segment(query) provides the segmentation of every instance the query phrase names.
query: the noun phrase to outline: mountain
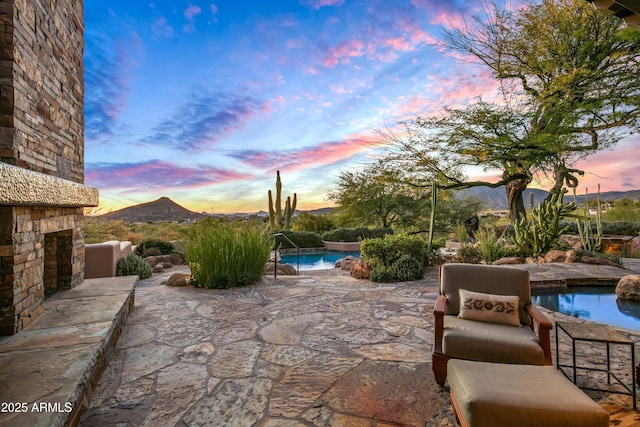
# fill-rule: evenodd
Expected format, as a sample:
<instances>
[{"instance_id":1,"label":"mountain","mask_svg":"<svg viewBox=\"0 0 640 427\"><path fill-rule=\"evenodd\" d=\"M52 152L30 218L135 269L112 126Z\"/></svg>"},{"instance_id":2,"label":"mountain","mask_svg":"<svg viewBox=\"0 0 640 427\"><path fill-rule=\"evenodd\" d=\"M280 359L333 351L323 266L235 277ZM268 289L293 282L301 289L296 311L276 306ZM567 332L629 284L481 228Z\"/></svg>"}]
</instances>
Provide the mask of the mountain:
<instances>
[{"instance_id":1,"label":"mountain","mask_svg":"<svg viewBox=\"0 0 640 427\"><path fill-rule=\"evenodd\" d=\"M503 210L508 209L508 205L504 186L495 188L485 187L474 187L457 191L456 196L462 198L471 196L479 198L485 201L487 209L496 210ZM613 191L600 193L600 199L602 202L611 201L627 198L636 201L640 196L640 190L632 190L628 191ZM547 191L533 188L528 188L523 192L525 207L529 207L530 194L533 194L534 202L536 206L546 198L549 193ZM576 196L576 200L579 206L584 203L586 196L583 194ZM590 192L588 196L590 202L595 201L597 196L596 192ZM567 202L573 201L573 193L567 193L564 200Z\"/></svg>"},{"instance_id":2,"label":"mountain","mask_svg":"<svg viewBox=\"0 0 640 427\"><path fill-rule=\"evenodd\" d=\"M203 215L190 211L166 197L162 197L157 200L128 207L100 216L108 220L121 220L129 222L148 222L169 221L196 220L203 219Z\"/></svg>"}]
</instances>

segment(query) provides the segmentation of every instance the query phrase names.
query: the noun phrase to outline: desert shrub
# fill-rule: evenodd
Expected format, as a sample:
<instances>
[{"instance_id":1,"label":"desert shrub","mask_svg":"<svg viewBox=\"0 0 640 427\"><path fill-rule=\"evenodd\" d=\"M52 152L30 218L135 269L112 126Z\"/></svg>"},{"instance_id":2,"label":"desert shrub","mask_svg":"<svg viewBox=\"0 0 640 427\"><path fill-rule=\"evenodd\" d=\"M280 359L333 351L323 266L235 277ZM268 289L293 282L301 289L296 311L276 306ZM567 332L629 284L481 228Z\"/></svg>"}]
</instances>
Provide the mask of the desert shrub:
<instances>
[{"instance_id":1,"label":"desert shrub","mask_svg":"<svg viewBox=\"0 0 640 427\"><path fill-rule=\"evenodd\" d=\"M383 266L378 266L371 271L369 276L371 281L376 282L383 283L387 283L396 281L391 269Z\"/></svg>"},{"instance_id":2,"label":"desert shrub","mask_svg":"<svg viewBox=\"0 0 640 427\"><path fill-rule=\"evenodd\" d=\"M85 243L90 244L103 242L113 240L125 240L129 232L129 227L122 221L108 221L100 217L85 216L84 221L84 225Z\"/></svg>"},{"instance_id":3,"label":"desert shrub","mask_svg":"<svg viewBox=\"0 0 640 427\"><path fill-rule=\"evenodd\" d=\"M603 222L603 234L608 235L620 235L635 236L640 235L640 221L618 221L614 222Z\"/></svg>"},{"instance_id":4,"label":"desert shrub","mask_svg":"<svg viewBox=\"0 0 640 427\"><path fill-rule=\"evenodd\" d=\"M306 231L321 234L334 228L335 225L332 219L324 215L314 215L307 212L303 212L295 219L292 228L295 231Z\"/></svg>"},{"instance_id":5,"label":"desert shrub","mask_svg":"<svg viewBox=\"0 0 640 427\"><path fill-rule=\"evenodd\" d=\"M467 231L465 225L462 223L458 223L459 224L456 224L454 233L455 233L457 243L458 242L465 242L467 238Z\"/></svg>"},{"instance_id":6,"label":"desert shrub","mask_svg":"<svg viewBox=\"0 0 640 427\"><path fill-rule=\"evenodd\" d=\"M278 232L283 234L300 248L319 248L323 247L322 239L317 233L305 231L278 230ZM286 239L276 236L276 241L282 249L294 248L294 246Z\"/></svg>"},{"instance_id":7,"label":"desert shrub","mask_svg":"<svg viewBox=\"0 0 640 427\"><path fill-rule=\"evenodd\" d=\"M387 235L381 238L367 239L362 242L361 249L362 256L372 268L370 277L372 281L384 282L414 280L421 279L424 275L424 268L428 259L425 241L421 237L402 234L400 235Z\"/></svg>"},{"instance_id":8,"label":"desert shrub","mask_svg":"<svg viewBox=\"0 0 640 427\"><path fill-rule=\"evenodd\" d=\"M640 221L604 221L602 224L602 235L620 235L635 236L640 234ZM564 221L560 223L561 228L566 228L565 234L578 234L577 226L574 221ZM589 230L593 233L597 232L596 224L591 224L591 229Z\"/></svg>"},{"instance_id":9,"label":"desert shrub","mask_svg":"<svg viewBox=\"0 0 640 427\"><path fill-rule=\"evenodd\" d=\"M457 251L457 256L460 262L465 263L478 264L482 259L482 253L480 249L477 245L471 244L463 244Z\"/></svg>"},{"instance_id":10,"label":"desert shrub","mask_svg":"<svg viewBox=\"0 0 640 427\"><path fill-rule=\"evenodd\" d=\"M328 231L322 234L322 240L334 242L355 242L367 239L380 238L393 233L393 231L389 228L384 228L370 229L366 227L358 227L356 228L339 228Z\"/></svg>"},{"instance_id":11,"label":"desert shrub","mask_svg":"<svg viewBox=\"0 0 640 427\"><path fill-rule=\"evenodd\" d=\"M479 249L483 260L489 263L491 263L505 256L506 252L504 240L501 239L498 235L495 228L487 227L481 227L479 231L476 234L477 246Z\"/></svg>"},{"instance_id":12,"label":"desert shrub","mask_svg":"<svg viewBox=\"0 0 640 427\"><path fill-rule=\"evenodd\" d=\"M392 274L395 279L399 281L409 281L422 279L424 277L425 269L424 262L408 255L403 255L395 262L394 262L390 268Z\"/></svg>"},{"instance_id":13,"label":"desert shrub","mask_svg":"<svg viewBox=\"0 0 640 427\"><path fill-rule=\"evenodd\" d=\"M137 252L141 257L145 258L149 256L154 256L159 255L170 254L174 252L174 245L170 242L157 239L147 239L140 243L137 247Z\"/></svg>"},{"instance_id":14,"label":"desert shrub","mask_svg":"<svg viewBox=\"0 0 640 427\"><path fill-rule=\"evenodd\" d=\"M135 254L130 254L118 260L116 271L117 276L121 276L138 275L140 279L144 279L150 277L152 273L151 267L139 256Z\"/></svg>"},{"instance_id":15,"label":"desert shrub","mask_svg":"<svg viewBox=\"0 0 640 427\"><path fill-rule=\"evenodd\" d=\"M189 238L185 244L187 260L192 272L194 286L210 288L227 288L247 285L259 281L262 275L274 242L272 234L261 228L246 226L238 226L210 221L203 221L192 226Z\"/></svg>"}]
</instances>

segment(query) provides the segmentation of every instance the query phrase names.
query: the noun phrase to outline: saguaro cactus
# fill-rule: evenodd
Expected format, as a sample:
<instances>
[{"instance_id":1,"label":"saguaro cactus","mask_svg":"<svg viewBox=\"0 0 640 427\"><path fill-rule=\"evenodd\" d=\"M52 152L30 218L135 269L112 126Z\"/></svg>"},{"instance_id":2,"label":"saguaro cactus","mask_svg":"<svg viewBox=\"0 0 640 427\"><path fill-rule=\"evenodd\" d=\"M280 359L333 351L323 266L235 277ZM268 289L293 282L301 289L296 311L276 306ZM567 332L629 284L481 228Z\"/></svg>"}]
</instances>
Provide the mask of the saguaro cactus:
<instances>
[{"instance_id":1,"label":"saguaro cactus","mask_svg":"<svg viewBox=\"0 0 640 427\"><path fill-rule=\"evenodd\" d=\"M268 189L269 217L269 225L272 230L283 229L288 230L291 226L291 222L297 203L297 194L294 192L293 199L288 195L283 212L281 200L282 202L281 193L282 185L279 171L277 171L276 186L276 194L275 203L274 205L272 191ZM284 215L284 222L283 219L283 213Z\"/></svg>"}]
</instances>

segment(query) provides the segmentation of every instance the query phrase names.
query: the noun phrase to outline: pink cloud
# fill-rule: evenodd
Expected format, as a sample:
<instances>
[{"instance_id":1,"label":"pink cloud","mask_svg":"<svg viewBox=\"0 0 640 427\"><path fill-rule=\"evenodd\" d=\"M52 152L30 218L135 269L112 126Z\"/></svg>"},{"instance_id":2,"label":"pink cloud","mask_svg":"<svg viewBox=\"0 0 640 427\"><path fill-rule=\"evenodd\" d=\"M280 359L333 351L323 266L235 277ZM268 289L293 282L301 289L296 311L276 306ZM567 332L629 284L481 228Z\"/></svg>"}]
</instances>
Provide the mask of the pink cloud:
<instances>
[{"instance_id":1,"label":"pink cloud","mask_svg":"<svg viewBox=\"0 0 640 427\"><path fill-rule=\"evenodd\" d=\"M640 175L638 175L638 163L637 161L640 157L640 135L634 135L624 139L615 147L611 150L599 152L577 163L576 168L586 171L585 176L581 177L579 183L579 193L583 193L584 188L589 188L589 192L595 192L599 183L601 187L601 191L620 191L640 188Z\"/></svg>"},{"instance_id":2,"label":"pink cloud","mask_svg":"<svg viewBox=\"0 0 640 427\"><path fill-rule=\"evenodd\" d=\"M442 106L439 101L428 99L419 95L416 95L408 97L404 97L399 98L399 105L395 108L394 115L398 121L403 121L408 120L420 115L429 115L434 114L439 110L441 110Z\"/></svg>"},{"instance_id":3,"label":"pink cloud","mask_svg":"<svg viewBox=\"0 0 640 427\"><path fill-rule=\"evenodd\" d=\"M455 76L450 77L446 76L441 76L432 82L429 89L439 101L441 106L457 106L479 96L488 101L496 100L496 92L499 87L499 83L486 72L477 75Z\"/></svg>"},{"instance_id":4,"label":"pink cloud","mask_svg":"<svg viewBox=\"0 0 640 427\"><path fill-rule=\"evenodd\" d=\"M382 141L371 136L353 135L342 140L325 142L309 147L284 151L269 151L245 150L234 152L231 156L250 166L268 170L273 170L277 169L290 171L318 166L326 165L341 161L380 145Z\"/></svg>"},{"instance_id":5,"label":"pink cloud","mask_svg":"<svg viewBox=\"0 0 640 427\"><path fill-rule=\"evenodd\" d=\"M199 14L201 13L201 10L199 6L189 4L189 5L186 10L185 8L184 14L185 18L186 18L191 21Z\"/></svg>"},{"instance_id":6,"label":"pink cloud","mask_svg":"<svg viewBox=\"0 0 640 427\"><path fill-rule=\"evenodd\" d=\"M106 163L88 164L85 174L85 183L101 189L123 189L127 193L145 192L149 190L162 189L194 189L236 180L251 179L251 175L233 170L207 166L183 167L170 162L158 160L151 160L146 162L136 163Z\"/></svg>"},{"instance_id":7,"label":"pink cloud","mask_svg":"<svg viewBox=\"0 0 640 427\"><path fill-rule=\"evenodd\" d=\"M304 4L317 10L321 8L321 7L330 6L338 6L344 4L345 0L305 0Z\"/></svg>"},{"instance_id":8,"label":"pink cloud","mask_svg":"<svg viewBox=\"0 0 640 427\"><path fill-rule=\"evenodd\" d=\"M151 27L152 29L152 33L157 37L166 37L168 38L173 36L174 31L172 27L168 23L167 19L164 17L160 17L153 22Z\"/></svg>"},{"instance_id":9,"label":"pink cloud","mask_svg":"<svg viewBox=\"0 0 640 427\"><path fill-rule=\"evenodd\" d=\"M214 13L214 15L218 13L218 6L215 4L211 4L210 9L212 13L213 15Z\"/></svg>"},{"instance_id":10,"label":"pink cloud","mask_svg":"<svg viewBox=\"0 0 640 427\"><path fill-rule=\"evenodd\" d=\"M329 48L329 51L323 62L326 67L333 67L340 62L348 62L349 58L363 56L364 54L365 43L362 40L356 39L346 40L333 47Z\"/></svg>"},{"instance_id":11,"label":"pink cloud","mask_svg":"<svg viewBox=\"0 0 640 427\"><path fill-rule=\"evenodd\" d=\"M320 71L315 67L311 66L312 67L308 67L306 70L307 73L312 75L316 75L320 74Z\"/></svg>"},{"instance_id":12,"label":"pink cloud","mask_svg":"<svg viewBox=\"0 0 640 427\"><path fill-rule=\"evenodd\" d=\"M411 4L416 8L425 10L430 16L429 23L437 25L442 25L446 27L460 27L463 23L463 12L461 8L457 8L450 2L445 2L437 0L411 0Z\"/></svg>"}]
</instances>

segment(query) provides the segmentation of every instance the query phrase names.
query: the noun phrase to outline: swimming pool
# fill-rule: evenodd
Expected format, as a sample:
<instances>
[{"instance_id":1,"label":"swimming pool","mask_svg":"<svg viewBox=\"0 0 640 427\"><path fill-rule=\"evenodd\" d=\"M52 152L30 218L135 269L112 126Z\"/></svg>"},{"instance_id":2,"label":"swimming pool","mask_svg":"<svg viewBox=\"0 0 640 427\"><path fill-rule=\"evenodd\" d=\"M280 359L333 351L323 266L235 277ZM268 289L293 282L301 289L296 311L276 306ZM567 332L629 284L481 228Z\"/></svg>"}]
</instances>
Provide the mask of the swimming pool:
<instances>
[{"instance_id":1,"label":"swimming pool","mask_svg":"<svg viewBox=\"0 0 640 427\"><path fill-rule=\"evenodd\" d=\"M333 269L336 261L349 255L360 258L360 252L348 252L326 251L328 252L310 253L300 253L300 271L310 270ZM281 263L288 263L297 266L297 255L294 254L281 255Z\"/></svg>"},{"instance_id":2,"label":"swimming pool","mask_svg":"<svg viewBox=\"0 0 640 427\"><path fill-rule=\"evenodd\" d=\"M566 293L548 293L534 292L532 299L533 303L557 312L584 319L637 331L640 331L640 302L628 300L616 300L615 287L607 286L571 286Z\"/></svg>"}]
</instances>

